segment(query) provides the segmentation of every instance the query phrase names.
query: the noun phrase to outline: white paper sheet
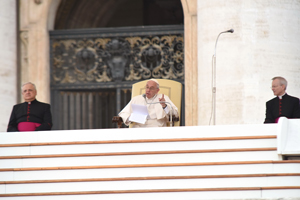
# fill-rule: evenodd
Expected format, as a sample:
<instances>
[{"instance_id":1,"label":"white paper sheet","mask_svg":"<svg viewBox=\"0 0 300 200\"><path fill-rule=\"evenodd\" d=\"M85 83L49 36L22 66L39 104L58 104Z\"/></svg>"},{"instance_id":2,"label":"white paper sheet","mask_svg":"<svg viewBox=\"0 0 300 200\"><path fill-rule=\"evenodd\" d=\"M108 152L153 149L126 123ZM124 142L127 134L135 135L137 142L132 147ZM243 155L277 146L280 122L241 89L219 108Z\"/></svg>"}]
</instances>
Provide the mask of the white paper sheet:
<instances>
[{"instance_id":1,"label":"white paper sheet","mask_svg":"<svg viewBox=\"0 0 300 200\"><path fill-rule=\"evenodd\" d=\"M133 122L142 123L140 124L145 124L148 114L148 112L147 107L143 105L133 104L132 105L132 113L129 118L129 121Z\"/></svg>"}]
</instances>

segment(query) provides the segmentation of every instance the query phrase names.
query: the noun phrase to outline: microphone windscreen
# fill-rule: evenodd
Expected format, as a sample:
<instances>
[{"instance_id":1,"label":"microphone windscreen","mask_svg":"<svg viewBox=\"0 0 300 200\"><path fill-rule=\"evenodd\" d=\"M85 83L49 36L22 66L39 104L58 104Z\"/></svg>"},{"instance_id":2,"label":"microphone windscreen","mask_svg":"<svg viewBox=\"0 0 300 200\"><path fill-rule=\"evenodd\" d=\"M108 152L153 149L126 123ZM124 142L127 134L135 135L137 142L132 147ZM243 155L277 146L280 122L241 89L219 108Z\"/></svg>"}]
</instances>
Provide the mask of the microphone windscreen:
<instances>
[{"instance_id":1,"label":"microphone windscreen","mask_svg":"<svg viewBox=\"0 0 300 200\"><path fill-rule=\"evenodd\" d=\"M146 94L141 95L143 96L144 99L146 96Z\"/></svg>"}]
</instances>

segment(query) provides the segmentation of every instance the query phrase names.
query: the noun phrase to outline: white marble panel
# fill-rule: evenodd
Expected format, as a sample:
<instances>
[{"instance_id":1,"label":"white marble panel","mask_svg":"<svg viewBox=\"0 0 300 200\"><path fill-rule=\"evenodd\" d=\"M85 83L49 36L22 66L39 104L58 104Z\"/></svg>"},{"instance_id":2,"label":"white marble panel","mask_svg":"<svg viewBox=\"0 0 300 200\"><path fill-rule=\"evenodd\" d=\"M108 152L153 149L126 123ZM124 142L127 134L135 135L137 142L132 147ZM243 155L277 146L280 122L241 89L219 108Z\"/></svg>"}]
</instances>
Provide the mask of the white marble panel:
<instances>
[{"instance_id":1,"label":"white marble panel","mask_svg":"<svg viewBox=\"0 0 300 200\"><path fill-rule=\"evenodd\" d=\"M266 186L272 187L273 186L300 186L300 177L299 175L297 176L283 176L267 177L266 182Z\"/></svg>"},{"instance_id":2,"label":"white marble panel","mask_svg":"<svg viewBox=\"0 0 300 200\"><path fill-rule=\"evenodd\" d=\"M17 103L17 93L19 92L19 88L17 88L17 62L16 57L17 53L16 32L16 23L17 25L16 16L16 0L6 0L4 1L0 1L0 42L1 46L0 51L0 84L1 90L0 97L1 101L0 106L0 132L6 131L13 105Z\"/></svg>"},{"instance_id":3,"label":"white marble panel","mask_svg":"<svg viewBox=\"0 0 300 200\"><path fill-rule=\"evenodd\" d=\"M251 165L215 165L193 166L185 166L163 167L149 167L127 168L112 168L90 169L85 169L77 170L79 169L69 170L57 170L35 171L18 171L14 172L14 179L17 180L40 180L67 179L71 179L78 178L76 179L91 178L105 178L128 177L157 176L180 176L203 175L246 174L255 174L274 173L278 172L272 172L272 164L253 164ZM2 174L7 174L7 179L3 176L0 177L2 181L7 180L11 180L10 172L2 172ZM300 173L300 168L295 171L287 171L290 173Z\"/></svg>"},{"instance_id":4,"label":"white marble panel","mask_svg":"<svg viewBox=\"0 0 300 200\"><path fill-rule=\"evenodd\" d=\"M22 165L22 159L1 159L0 162L0 168L20 168L24 167Z\"/></svg>"},{"instance_id":5,"label":"white marble panel","mask_svg":"<svg viewBox=\"0 0 300 200\"><path fill-rule=\"evenodd\" d=\"M6 156L23 155L30 155L30 147L26 146L28 147L1 147L0 150L0 156Z\"/></svg>"},{"instance_id":6,"label":"white marble panel","mask_svg":"<svg viewBox=\"0 0 300 200\"><path fill-rule=\"evenodd\" d=\"M299 200L300 198L300 189L280 189L278 190L262 190L262 192L261 197L266 199L273 198L279 199L294 200ZM296 199L293 199L294 198Z\"/></svg>"},{"instance_id":7,"label":"white marble panel","mask_svg":"<svg viewBox=\"0 0 300 200\"><path fill-rule=\"evenodd\" d=\"M275 164L273 165L273 169L274 173L284 173L288 171L290 173L299 173L300 171L300 163L286 163L284 164Z\"/></svg>"},{"instance_id":8,"label":"white marble panel","mask_svg":"<svg viewBox=\"0 0 300 200\"><path fill-rule=\"evenodd\" d=\"M115 140L152 139L179 138L198 138L223 137L246 136L271 135L276 135L278 124L253 124L251 125L231 125L209 126L200 126L178 127L149 128L117 129L102 129L80 130L54 131L27 132L1 133L0 137L1 137L0 143L5 144L25 143L48 142L57 142L80 141L84 141Z\"/></svg>"},{"instance_id":9,"label":"white marble panel","mask_svg":"<svg viewBox=\"0 0 300 200\"><path fill-rule=\"evenodd\" d=\"M16 152L13 152L13 148L8 149L7 155L27 155L27 152L31 155L65 154L88 153L120 152L127 152L150 151L160 151L183 150L194 150L217 149L225 149L248 148L266 148L270 147L275 148L276 146L276 139L256 139L254 140L228 140L206 141L199 141L177 142L167 142L145 143L136 143L102 144L73 145L59 145L35 146L31 146L29 151L25 151L26 148L16 147L15 146ZM3 148L3 153L6 153L6 148ZM2 149L1 147L0 152L1 156ZM24 151L20 150L24 148Z\"/></svg>"},{"instance_id":10,"label":"white marble panel","mask_svg":"<svg viewBox=\"0 0 300 200\"><path fill-rule=\"evenodd\" d=\"M40 158L12 159L6 159L0 160L0 168L17 168L22 167L26 168L31 167L47 167L70 166L81 166L104 165L120 165L143 164L149 164L172 163L179 163L212 162L242 161L277 160L277 155L276 151L254 151L252 152L233 152L211 153L195 153L173 154L163 154L141 155L108 156L98 156L76 157Z\"/></svg>"},{"instance_id":11,"label":"white marble panel","mask_svg":"<svg viewBox=\"0 0 300 200\"><path fill-rule=\"evenodd\" d=\"M6 185L5 184L1 184L0 187L0 194L5 194L6 192Z\"/></svg>"},{"instance_id":12,"label":"white marble panel","mask_svg":"<svg viewBox=\"0 0 300 200\"><path fill-rule=\"evenodd\" d=\"M120 190L136 190L159 189L178 189L201 188L212 188L245 187L267 187L267 177L248 177L246 178L222 178L200 179L180 179L158 180L141 180L119 181L76 182L57 183L29 184L7 184L6 193L24 193L45 192L64 192L87 191L94 191L103 190L107 191ZM281 182L290 180L292 182L287 186L298 186L299 182L291 180L292 178L281 177L277 177L277 179L273 179L273 183L269 185L272 187L286 186Z\"/></svg>"},{"instance_id":13,"label":"white marble panel","mask_svg":"<svg viewBox=\"0 0 300 200\"><path fill-rule=\"evenodd\" d=\"M198 46L197 50L198 54L198 123L201 125L208 125L210 120L212 104L212 57L216 48L216 124L256 124L264 122L266 108L265 103L274 97L273 93L270 88L271 84L271 79L276 76L282 76L286 78L289 84L287 88L287 93L293 96L300 97L300 73L299 69L300 63L299 50L300 31L299 27L300 7L299 1L255 1L251 0L245 1L209 1L197 0L197 17L198 33L197 38ZM231 28L234 29L234 33L225 33L220 36L216 46L216 42L218 34Z\"/></svg>"},{"instance_id":14,"label":"white marble panel","mask_svg":"<svg viewBox=\"0 0 300 200\"><path fill-rule=\"evenodd\" d=\"M14 180L14 172L12 171L1 171L0 174L0 181L10 181Z\"/></svg>"},{"instance_id":15,"label":"white marble panel","mask_svg":"<svg viewBox=\"0 0 300 200\"><path fill-rule=\"evenodd\" d=\"M131 193L123 194L125 193L119 194L103 194L81 195L60 195L42 196L18 197L5 197L1 199L8 200L54 200L52 199L59 200L63 200L67 199L78 200L86 199L91 200L107 199L112 200L130 200L134 199L153 200L153 199L160 200L164 200L168 199L177 200L185 200L206 199L204 200L210 199L219 200L225 197L230 200L235 199L244 199L246 195L247 199L255 199L260 200L261 194L261 190L252 190L248 191L220 191L190 192L170 192L164 193L160 192L152 193ZM292 198L287 200L293 200Z\"/></svg>"}]
</instances>

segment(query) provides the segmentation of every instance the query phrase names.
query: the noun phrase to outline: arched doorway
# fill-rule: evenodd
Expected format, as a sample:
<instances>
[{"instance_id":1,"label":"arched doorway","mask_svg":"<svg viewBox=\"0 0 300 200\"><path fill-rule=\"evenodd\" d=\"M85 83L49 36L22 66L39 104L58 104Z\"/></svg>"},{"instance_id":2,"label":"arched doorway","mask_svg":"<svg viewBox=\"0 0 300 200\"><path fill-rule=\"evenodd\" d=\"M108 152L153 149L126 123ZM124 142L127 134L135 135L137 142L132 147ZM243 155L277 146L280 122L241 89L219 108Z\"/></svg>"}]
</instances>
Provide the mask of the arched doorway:
<instances>
[{"instance_id":1,"label":"arched doorway","mask_svg":"<svg viewBox=\"0 0 300 200\"><path fill-rule=\"evenodd\" d=\"M78 29L93 28L114 27L137 26L164 25L176 25L183 24L183 12L180 0L108 0L91 0L87 1L77 0L62 0L57 10L54 29L56 30L65 29Z\"/></svg>"},{"instance_id":2,"label":"arched doorway","mask_svg":"<svg viewBox=\"0 0 300 200\"><path fill-rule=\"evenodd\" d=\"M164 78L176 80L184 83L183 40L183 14L180 0L91 0L87 1L75 0L62 0L58 9L55 22L55 30L50 32L51 100L55 129L108 128L116 127L111 123L112 116L116 115L130 99L132 83L149 78ZM181 124L184 125L184 106L182 106Z\"/></svg>"}]
</instances>

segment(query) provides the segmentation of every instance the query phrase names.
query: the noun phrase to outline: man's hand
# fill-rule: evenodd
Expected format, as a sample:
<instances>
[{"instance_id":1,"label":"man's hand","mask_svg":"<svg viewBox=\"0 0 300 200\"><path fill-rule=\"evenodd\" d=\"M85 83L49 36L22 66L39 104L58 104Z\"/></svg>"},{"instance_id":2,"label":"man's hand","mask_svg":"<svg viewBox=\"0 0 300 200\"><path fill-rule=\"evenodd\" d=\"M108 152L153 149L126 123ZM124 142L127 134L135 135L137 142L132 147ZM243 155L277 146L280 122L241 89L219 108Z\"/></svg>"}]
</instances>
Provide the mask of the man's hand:
<instances>
[{"instance_id":1,"label":"man's hand","mask_svg":"<svg viewBox=\"0 0 300 200\"><path fill-rule=\"evenodd\" d=\"M164 109L166 107L166 103L165 105L164 101L165 103L164 94L162 94L162 98L159 98L159 101L164 103L160 103Z\"/></svg>"},{"instance_id":2,"label":"man's hand","mask_svg":"<svg viewBox=\"0 0 300 200\"><path fill-rule=\"evenodd\" d=\"M115 123L117 123L119 129L120 127L121 129L122 123L123 121L121 117L117 116L115 116L112 118L112 122Z\"/></svg>"}]
</instances>

